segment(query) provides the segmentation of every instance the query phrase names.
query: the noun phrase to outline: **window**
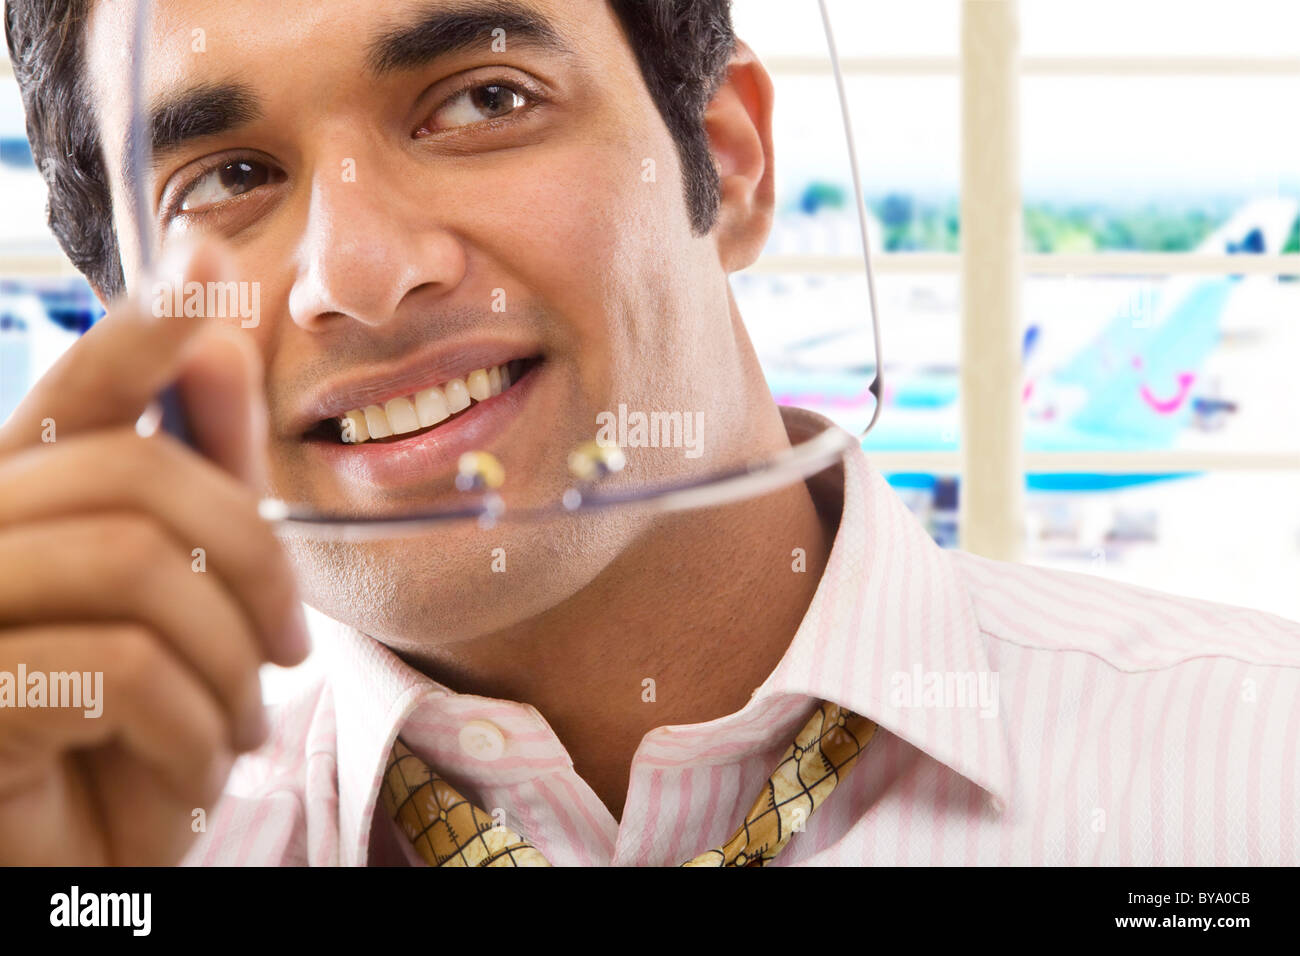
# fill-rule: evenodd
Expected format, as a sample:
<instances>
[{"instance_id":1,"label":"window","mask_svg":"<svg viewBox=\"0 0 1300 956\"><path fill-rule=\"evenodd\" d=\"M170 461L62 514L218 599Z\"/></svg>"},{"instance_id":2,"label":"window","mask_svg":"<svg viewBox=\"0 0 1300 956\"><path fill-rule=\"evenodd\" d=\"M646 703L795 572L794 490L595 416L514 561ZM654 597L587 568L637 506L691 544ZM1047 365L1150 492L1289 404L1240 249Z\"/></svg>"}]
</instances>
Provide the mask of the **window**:
<instances>
[{"instance_id":1,"label":"window","mask_svg":"<svg viewBox=\"0 0 1300 956\"><path fill-rule=\"evenodd\" d=\"M1294 52L1300 9L1281 0L1239 2L1022 0L1015 2L831 2L849 87L877 264L887 408L863 447L939 540L1000 558L1053 565L1300 617L1300 392L1291 383L1300 342L1300 134L1288 119L1300 97L1300 59ZM797 313L801 333L817 322L805 365L771 375L778 399L813 404L848 427L860 424L848 402L865 373L844 381L845 355L870 357L865 330L830 339L820 325L863 323L855 237L846 229L820 244L789 239L779 227L762 260L736 283L751 330ZM736 0L736 27L770 67L778 90L777 156L787 233L804 236L817 214L848 188L824 42L805 34L818 27L815 5L798 18L789 3ZM1007 197L1022 210L1018 219L983 214L977 243L962 252L963 198L979 213ZM963 266L978 276L988 266L1013 270L1018 303L976 281L962 282ZM1010 127L997 137L962 119L963 99ZM1023 374L980 378L979 369L1007 366L1010 356ZM980 51L979 62L962 63L963 32ZM952 531L956 495L962 499L958 538ZM757 281L773 277L764 303ZM988 256L1019 244L1020 255Z\"/></svg>"}]
</instances>

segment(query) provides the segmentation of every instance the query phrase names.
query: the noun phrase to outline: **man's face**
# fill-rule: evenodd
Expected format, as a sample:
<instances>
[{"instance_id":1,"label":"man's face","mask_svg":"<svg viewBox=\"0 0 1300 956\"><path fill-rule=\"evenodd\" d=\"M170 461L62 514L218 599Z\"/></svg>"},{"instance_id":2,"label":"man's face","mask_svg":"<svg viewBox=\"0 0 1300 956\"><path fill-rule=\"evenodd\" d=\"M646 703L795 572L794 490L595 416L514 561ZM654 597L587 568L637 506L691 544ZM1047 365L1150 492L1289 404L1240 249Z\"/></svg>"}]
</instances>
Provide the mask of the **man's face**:
<instances>
[{"instance_id":1,"label":"man's face","mask_svg":"<svg viewBox=\"0 0 1300 956\"><path fill-rule=\"evenodd\" d=\"M163 0L155 4L145 86L149 108L180 101L204 86L219 92L176 113L174 144L160 152L148 186L163 241L187 234L225 239L248 302L257 288L257 325L239 330L254 340L264 360L270 425L271 495L323 510L375 514L457 504L454 474L461 452L486 449L505 465L505 499L513 506L557 501L567 484L567 453L597 433L597 413L619 409L705 412L704 455L691 459L679 448L630 450L626 481L665 480L720 466L743 444L742 374L717 240L692 236L675 146L652 101L620 25L605 0L529 0L481 6L470 0L280 0ZM501 524L487 531L468 522L412 537L365 543L292 543L305 599L318 608L389 642L466 639L523 621L580 590L647 529L643 518L621 512L546 526ZM130 19L126 0L101 0L88 27L88 58L128 284L134 284L136 232L125 203L121 168ZM510 388L426 428L379 441L344 443L337 418L507 363L516 380ZM238 313L227 320L235 328L251 321Z\"/></svg>"}]
</instances>

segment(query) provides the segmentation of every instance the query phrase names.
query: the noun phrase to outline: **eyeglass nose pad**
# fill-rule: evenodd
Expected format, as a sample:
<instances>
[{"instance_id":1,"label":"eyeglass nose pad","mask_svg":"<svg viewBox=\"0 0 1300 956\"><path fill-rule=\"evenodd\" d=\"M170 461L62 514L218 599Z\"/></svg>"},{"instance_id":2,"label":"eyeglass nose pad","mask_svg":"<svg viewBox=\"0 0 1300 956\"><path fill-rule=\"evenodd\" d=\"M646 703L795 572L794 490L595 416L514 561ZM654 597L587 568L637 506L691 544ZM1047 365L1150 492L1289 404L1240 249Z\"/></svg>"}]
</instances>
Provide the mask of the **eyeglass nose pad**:
<instances>
[{"instance_id":1,"label":"eyeglass nose pad","mask_svg":"<svg viewBox=\"0 0 1300 956\"><path fill-rule=\"evenodd\" d=\"M571 475L580 483L587 485L594 483L622 470L626 464L626 458L619 446L602 444L594 439L579 443L568 456L568 465ZM562 499L564 506L570 510L576 509L582 503L582 492L576 487L571 487L565 491Z\"/></svg>"},{"instance_id":2,"label":"eyeglass nose pad","mask_svg":"<svg viewBox=\"0 0 1300 956\"><path fill-rule=\"evenodd\" d=\"M505 470L499 460L492 454L482 451L472 451L462 454L458 460L458 472L455 482L457 488L463 492L480 491L496 491L504 484Z\"/></svg>"},{"instance_id":3,"label":"eyeglass nose pad","mask_svg":"<svg viewBox=\"0 0 1300 956\"><path fill-rule=\"evenodd\" d=\"M493 527L505 510L505 502L497 491L505 482L505 470L499 460L490 453L482 451L472 451L462 454L458 460L458 473L455 480L456 487L463 492L483 492L482 506L483 510L478 517L479 526L485 529Z\"/></svg>"}]
</instances>

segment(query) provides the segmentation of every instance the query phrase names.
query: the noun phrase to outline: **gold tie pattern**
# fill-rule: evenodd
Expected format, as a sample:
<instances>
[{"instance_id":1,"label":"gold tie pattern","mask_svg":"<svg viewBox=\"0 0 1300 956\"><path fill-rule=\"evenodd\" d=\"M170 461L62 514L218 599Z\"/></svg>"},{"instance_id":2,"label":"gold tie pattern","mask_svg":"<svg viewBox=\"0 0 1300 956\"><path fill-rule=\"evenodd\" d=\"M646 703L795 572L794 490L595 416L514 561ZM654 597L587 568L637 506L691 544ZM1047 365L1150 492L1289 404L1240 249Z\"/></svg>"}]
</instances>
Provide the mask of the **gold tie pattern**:
<instances>
[{"instance_id":1,"label":"gold tie pattern","mask_svg":"<svg viewBox=\"0 0 1300 956\"><path fill-rule=\"evenodd\" d=\"M852 768L877 731L875 722L827 702L821 702L770 776L738 830L726 843L686 861L682 866L764 866L775 858ZM412 753L399 737L391 750L382 793L385 808L409 838L419 855L431 866L550 866L538 848L467 800Z\"/></svg>"}]
</instances>

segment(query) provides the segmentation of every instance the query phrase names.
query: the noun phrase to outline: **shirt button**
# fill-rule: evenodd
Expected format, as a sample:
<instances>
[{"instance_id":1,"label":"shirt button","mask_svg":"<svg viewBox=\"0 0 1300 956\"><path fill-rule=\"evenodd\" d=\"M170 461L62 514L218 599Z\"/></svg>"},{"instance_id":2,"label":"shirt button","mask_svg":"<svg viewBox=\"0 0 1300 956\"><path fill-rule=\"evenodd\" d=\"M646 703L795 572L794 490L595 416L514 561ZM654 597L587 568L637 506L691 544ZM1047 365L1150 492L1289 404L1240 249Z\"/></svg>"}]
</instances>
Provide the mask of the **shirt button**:
<instances>
[{"instance_id":1,"label":"shirt button","mask_svg":"<svg viewBox=\"0 0 1300 956\"><path fill-rule=\"evenodd\" d=\"M505 747L505 738L501 731L493 724L484 720L474 720L462 727L459 733L459 743L462 751L467 755L485 762L497 760L503 755Z\"/></svg>"}]
</instances>

